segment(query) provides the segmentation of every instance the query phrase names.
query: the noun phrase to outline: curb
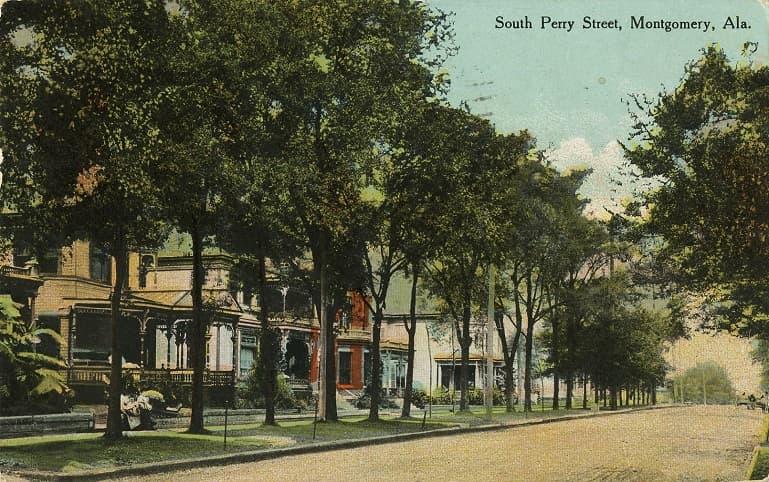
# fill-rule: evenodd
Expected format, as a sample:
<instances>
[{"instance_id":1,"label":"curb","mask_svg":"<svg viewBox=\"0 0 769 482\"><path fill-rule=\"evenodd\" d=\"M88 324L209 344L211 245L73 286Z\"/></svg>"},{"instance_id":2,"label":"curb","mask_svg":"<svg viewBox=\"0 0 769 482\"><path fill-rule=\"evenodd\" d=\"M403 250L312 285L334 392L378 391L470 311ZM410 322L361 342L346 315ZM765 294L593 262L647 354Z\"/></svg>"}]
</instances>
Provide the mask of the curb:
<instances>
[{"instance_id":1,"label":"curb","mask_svg":"<svg viewBox=\"0 0 769 482\"><path fill-rule=\"evenodd\" d=\"M149 475L174 471L233 464L256 462L290 456L369 446L373 446L434 437L441 437L491 431L501 430L573 420L618 415L648 410L671 409L681 407L667 405L583 413L558 417L534 419L513 423L495 423L469 427L454 427L402 434L347 440L322 442L298 446L244 452L193 459L184 459L133 465L106 469L98 469L68 474L56 472L27 470L12 471L9 475L24 477L33 480L60 481L74 481L105 480L123 477Z\"/></svg>"}]
</instances>

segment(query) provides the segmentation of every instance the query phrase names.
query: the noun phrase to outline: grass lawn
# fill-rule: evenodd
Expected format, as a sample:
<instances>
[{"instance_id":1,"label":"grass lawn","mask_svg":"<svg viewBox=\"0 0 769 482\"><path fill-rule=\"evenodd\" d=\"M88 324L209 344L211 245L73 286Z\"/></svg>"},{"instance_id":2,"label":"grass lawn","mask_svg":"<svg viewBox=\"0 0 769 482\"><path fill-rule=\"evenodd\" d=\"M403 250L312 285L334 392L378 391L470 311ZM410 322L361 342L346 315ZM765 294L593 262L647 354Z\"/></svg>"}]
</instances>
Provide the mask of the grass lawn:
<instances>
[{"instance_id":1,"label":"grass lawn","mask_svg":"<svg viewBox=\"0 0 769 482\"><path fill-rule=\"evenodd\" d=\"M174 431L129 432L125 439L111 443L104 441L100 433L69 435L52 435L0 440L0 469L33 469L67 473L91 469L106 468L184 458L194 458L250 450L255 450L287 445L313 443L313 424L311 420L281 421L278 427L268 427L257 424L228 426L228 441L226 451L223 445L224 426L206 427L212 432L208 435L192 435ZM316 441L352 439L421 431L422 419L401 420L395 419L372 423L361 417L344 419L337 423L317 423ZM456 426L456 421L426 422L426 430Z\"/></svg>"},{"instance_id":2,"label":"grass lawn","mask_svg":"<svg viewBox=\"0 0 769 482\"><path fill-rule=\"evenodd\" d=\"M101 433L31 437L0 440L0 468L21 469L34 469L61 472L70 472L98 468L105 468L173 459L199 457L223 453L223 437L212 435L193 435L176 432L156 431L158 432L131 432L125 439L111 443L104 441ZM228 451L252 450L273 447L275 443L252 437L228 438Z\"/></svg>"},{"instance_id":3,"label":"grass lawn","mask_svg":"<svg viewBox=\"0 0 769 482\"><path fill-rule=\"evenodd\" d=\"M365 417L344 418L336 423L318 422L316 429L316 441L342 440L398 434L402 433L417 432L422 430L422 420L417 418L406 420L384 418L378 422L369 422ZM272 427L256 424L232 426L228 428L228 437L232 436L236 437L249 436L255 437L264 436L273 436L290 437L300 443L312 441L313 435L313 424L311 420L304 420L290 421L284 420L279 422L279 427ZM448 420L434 421L426 420L425 430L429 430L457 426L457 421ZM224 435L224 426L207 427L214 434L220 437Z\"/></svg>"},{"instance_id":4,"label":"grass lawn","mask_svg":"<svg viewBox=\"0 0 769 482\"><path fill-rule=\"evenodd\" d=\"M546 406L544 410L539 406L534 407L532 412L523 412L522 406L517 404L515 412L507 413L504 406L495 406L492 411L492 417L490 421L487 417L485 407L477 406L471 406L469 411L458 411L458 407L455 413L443 406L433 409L432 414L432 418L427 418L428 421L441 422L454 422L473 426L491 423L508 423L518 421L523 421L529 419L552 418L583 413L587 412L580 408L568 410L563 409L557 410L553 410Z\"/></svg>"}]
</instances>

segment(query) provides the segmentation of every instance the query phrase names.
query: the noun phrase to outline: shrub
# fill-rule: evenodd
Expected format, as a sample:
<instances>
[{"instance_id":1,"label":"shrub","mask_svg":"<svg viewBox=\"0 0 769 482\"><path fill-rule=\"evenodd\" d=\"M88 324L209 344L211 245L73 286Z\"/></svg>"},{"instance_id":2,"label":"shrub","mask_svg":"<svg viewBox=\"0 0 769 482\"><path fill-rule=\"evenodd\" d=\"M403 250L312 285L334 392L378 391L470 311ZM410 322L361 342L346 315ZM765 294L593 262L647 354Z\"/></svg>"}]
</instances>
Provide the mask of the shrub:
<instances>
[{"instance_id":1,"label":"shrub","mask_svg":"<svg viewBox=\"0 0 769 482\"><path fill-rule=\"evenodd\" d=\"M275 407L279 409L285 409L296 408L296 400L285 378L282 374L278 374L276 382Z\"/></svg>"},{"instance_id":2,"label":"shrub","mask_svg":"<svg viewBox=\"0 0 769 482\"><path fill-rule=\"evenodd\" d=\"M28 324L21 318L20 305L16 303L7 295L0 295L0 414L16 415L57 412L66 410L71 400L71 394L61 373L66 367L65 361L57 355L52 356L38 351L36 347L44 337L59 345L63 341L59 333L51 329L38 326L36 321Z\"/></svg>"},{"instance_id":3,"label":"shrub","mask_svg":"<svg viewBox=\"0 0 769 482\"><path fill-rule=\"evenodd\" d=\"M452 396L451 391L440 386L435 388L431 396L433 404L444 405L448 405L452 403L451 395Z\"/></svg>"},{"instance_id":4,"label":"shrub","mask_svg":"<svg viewBox=\"0 0 769 482\"><path fill-rule=\"evenodd\" d=\"M412 389L411 399L411 403L418 408L422 409L428 404L429 398L427 394L424 390L418 389Z\"/></svg>"},{"instance_id":5,"label":"shrub","mask_svg":"<svg viewBox=\"0 0 769 482\"><path fill-rule=\"evenodd\" d=\"M353 403L356 408L361 409L369 409L371 406L370 385L366 385L364 389ZM380 389L380 394L379 407L387 409L392 408L399 408L395 401L388 397L386 393L383 389Z\"/></svg>"},{"instance_id":6,"label":"shrub","mask_svg":"<svg viewBox=\"0 0 769 482\"><path fill-rule=\"evenodd\" d=\"M264 408L265 404L261 384L261 376L256 367L252 367L243 383L236 387L236 407L241 408ZM276 409L306 408L306 403L297 401L283 374L278 373L276 380L276 391L274 401Z\"/></svg>"}]
</instances>

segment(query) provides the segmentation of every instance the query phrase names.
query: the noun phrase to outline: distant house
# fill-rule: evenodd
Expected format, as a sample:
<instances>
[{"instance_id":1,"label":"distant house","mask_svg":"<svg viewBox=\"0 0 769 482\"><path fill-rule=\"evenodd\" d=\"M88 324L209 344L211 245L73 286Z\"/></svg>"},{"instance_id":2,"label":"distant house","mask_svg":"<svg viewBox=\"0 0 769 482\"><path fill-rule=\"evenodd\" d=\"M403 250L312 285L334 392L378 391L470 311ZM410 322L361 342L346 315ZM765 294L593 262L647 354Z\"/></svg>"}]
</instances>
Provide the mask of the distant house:
<instances>
[{"instance_id":1,"label":"distant house","mask_svg":"<svg viewBox=\"0 0 769 482\"><path fill-rule=\"evenodd\" d=\"M417 326L415 336L414 386L430 392L439 387L449 390L457 388L459 384L461 358L460 347L451 323L441 316L435 306L432 298L420 291L417 302ZM382 330L382 347L384 363L384 387L391 391L400 393L405 387L405 377L408 336L404 323L410 316L411 281L399 274L393 278L388 294L386 315ZM473 342L470 349L468 383L470 388L482 388L486 386L485 379L486 355L485 336L486 322L484 318L472 321ZM496 385L502 380L503 357L498 336L494 333L494 343L491 349Z\"/></svg>"}]
</instances>

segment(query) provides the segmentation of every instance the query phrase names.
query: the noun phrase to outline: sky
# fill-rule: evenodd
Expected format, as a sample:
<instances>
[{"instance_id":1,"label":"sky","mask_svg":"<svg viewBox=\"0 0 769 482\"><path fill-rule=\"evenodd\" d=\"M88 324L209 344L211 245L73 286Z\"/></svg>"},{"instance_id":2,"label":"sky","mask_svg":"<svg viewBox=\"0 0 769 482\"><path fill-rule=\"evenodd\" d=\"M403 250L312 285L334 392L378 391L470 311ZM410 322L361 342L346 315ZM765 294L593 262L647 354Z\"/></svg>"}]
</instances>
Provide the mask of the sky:
<instances>
[{"instance_id":1,"label":"sky","mask_svg":"<svg viewBox=\"0 0 769 482\"><path fill-rule=\"evenodd\" d=\"M583 187L582 194L592 200L589 211L598 216L607 214L604 207L618 211L622 200L630 196L630 182L618 187L613 180L621 178L622 150L617 141L625 142L631 130L631 121L625 101L631 93L655 96L663 88L673 90L683 75L685 64L698 56L700 49L712 43L718 43L732 59L737 59L746 40L759 44L753 58L756 63L769 63L769 0L474 0L424 0L428 5L453 13L455 41L460 51L444 65L452 81L449 99L455 106L466 101L473 112L489 118L502 133L526 129L532 132L555 165L563 170L578 167L589 167L594 171ZM708 29L671 30L631 28L631 16L649 21L709 21ZM622 29L583 29L584 16L597 20L615 21ZM528 19L532 28L495 28L501 22ZM751 28L724 28L727 17L737 24L737 17ZM564 21L574 21L572 29L552 28ZM553 21L542 28L542 17L548 17Z\"/></svg>"},{"instance_id":2,"label":"sky","mask_svg":"<svg viewBox=\"0 0 769 482\"><path fill-rule=\"evenodd\" d=\"M626 188L612 185L622 158L622 150L616 141L625 142L631 130L631 121L625 101L631 93L655 96L663 87L670 91L678 85L687 62L698 57L701 48L717 42L735 62L746 41L758 42L753 58L756 63L769 63L769 0L646 0L642 2L625 0L481 0L470 2L459 0L427 0L428 5L453 13L455 41L460 51L444 65L452 80L449 100L456 105L465 100L473 112L488 118L504 133L527 129L537 138L539 147L547 150L555 165L563 169L574 167L590 167L595 171L584 187L583 194L592 199L594 212L605 205L616 209L618 202L629 194ZM709 28L671 30L631 28L631 16L649 21L709 21ZM584 16L608 21L615 20L622 29L582 29ZM495 28L499 16L504 21L530 20L532 29ZM751 28L723 28L728 17L738 26L737 16ZM553 28L554 21L575 21L571 31ZM545 15L553 20L543 30L541 21Z\"/></svg>"}]
</instances>

